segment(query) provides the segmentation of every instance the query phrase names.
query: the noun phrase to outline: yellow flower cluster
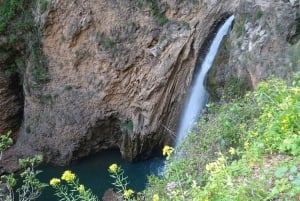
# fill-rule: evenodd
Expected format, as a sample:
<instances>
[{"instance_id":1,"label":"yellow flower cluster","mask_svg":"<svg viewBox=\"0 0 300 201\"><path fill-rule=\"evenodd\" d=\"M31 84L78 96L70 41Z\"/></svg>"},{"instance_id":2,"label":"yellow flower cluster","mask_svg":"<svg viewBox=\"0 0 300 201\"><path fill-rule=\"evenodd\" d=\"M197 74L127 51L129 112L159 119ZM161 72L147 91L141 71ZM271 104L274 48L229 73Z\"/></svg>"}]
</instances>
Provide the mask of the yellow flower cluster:
<instances>
[{"instance_id":1,"label":"yellow flower cluster","mask_svg":"<svg viewBox=\"0 0 300 201\"><path fill-rule=\"evenodd\" d=\"M123 195L125 199L129 199L134 193L135 192L131 189L126 190L128 189L124 190L124 191Z\"/></svg>"},{"instance_id":2,"label":"yellow flower cluster","mask_svg":"<svg viewBox=\"0 0 300 201\"><path fill-rule=\"evenodd\" d=\"M81 184L80 186L79 184L79 187L77 189L80 194L83 194L85 191L85 186Z\"/></svg>"},{"instance_id":3,"label":"yellow flower cluster","mask_svg":"<svg viewBox=\"0 0 300 201\"><path fill-rule=\"evenodd\" d=\"M260 136L258 135L260 134L256 131L257 132L253 132L252 135L254 137Z\"/></svg>"},{"instance_id":4,"label":"yellow flower cluster","mask_svg":"<svg viewBox=\"0 0 300 201\"><path fill-rule=\"evenodd\" d=\"M169 158L173 152L174 150L175 149L167 145L165 145L163 149L163 156L167 156L167 159L169 159Z\"/></svg>"},{"instance_id":5,"label":"yellow flower cluster","mask_svg":"<svg viewBox=\"0 0 300 201\"><path fill-rule=\"evenodd\" d=\"M245 141L244 144L244 148L247 149L249 148L250 144L248 141Z\"/></svg>"},{"instance_id":6,"label":"yellow flower cluster","mask_svg":"<svg viewBox=\"0 0 300 201\"><path fill-rule=\"evenodd\" d=\"M225 168L226 159L225 158L220 152L219 154L219 159L218 157L217 161L210 163L206 165L206 169L208 172L215 173L219 172Z\"/></svg>"},{"instance_id":7,"label":"yellow flower cluster","mask_svg":"<svg viewBox=\"0 0 300 201\"><path fill-rule=\"evenodd\" d=\"M229 152L231 155L235 155L236 153L236 152L235 148L231 147L230 146Z\"/></svg>"},{"instance_id":8,"label":"yellow flower cluster","mask_svg":"<svg viewBox=\"0 0 300 201\"><path fill-rule=\"evenodd\" d=\"M287 115L282 121L283 124L289 123L289 117Z\"/></svg>"},{"instance_id":9,"label":"yellow flower cluster","mask_svg":"<svg viewBox=\"0 0 300 201\"><path fill-rule=\"evenodd\" d=\"M53 187L57 186L61 181L59 178L52 178L50 181L50 185Z\"/></svg>"},{"instance_id":10,"label":"yellow flower cluster","mask_svg":"<svg viewBox=\"0 0 300 201\"><path fill-rule=\"evenodd\" d=\"M111 166L110 164L108 171L111 173L116 173L118 169L118 165L116 164L112 164Z\"/></svg>"},{"instance_id":11,"label":"yellow flower cluster","mask_svg":"<svg viewBox=\"0 0 300 201\"><path fill-rule=\"evenodd\" d=\"M63 174L61 178L63 180L67 182L73 182L75 180L76 176L76 175L69 170L66 170Z\"/></svg>"},{"instance_id":12,"label":"yellow flower cluster","mask_svg":"<svg viewBox=\"0 0 300 201\"><path fill-rule=\"evenodd\" d=\"M159 201L159 195L158 194L154 194L153 197L152 201Z\"/></svg>"}]
</instances>

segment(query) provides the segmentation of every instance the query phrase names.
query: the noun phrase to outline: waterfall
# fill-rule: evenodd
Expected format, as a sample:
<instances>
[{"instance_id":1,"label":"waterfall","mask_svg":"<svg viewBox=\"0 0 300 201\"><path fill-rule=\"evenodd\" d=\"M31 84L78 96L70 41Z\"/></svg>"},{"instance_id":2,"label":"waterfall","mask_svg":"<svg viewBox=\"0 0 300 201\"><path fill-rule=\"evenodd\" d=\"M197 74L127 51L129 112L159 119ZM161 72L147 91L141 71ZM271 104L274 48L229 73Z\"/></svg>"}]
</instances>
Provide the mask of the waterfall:
<instances>
[{"instance_id":1,"label":"waterfall","mask_svg":"<svg viewBox=\"0 0 300 201\"><path fill-rule=\"evenodd\" d=\"M232 24L235 16L230 16L225 22L219 29L216 35L202 64L201 63L201 68L199 72L196 76L193 84L190 90L189 95L185 103L185 106L181 118L178 131L177 133L176 146L180 144L188 132L190 130L191 130L194 124L198 119L201 111L207 103L209 95L204 86L204 81L205 77L213 62L218 50L224 36L227 35Z\"/></svg>"}]
</instances>

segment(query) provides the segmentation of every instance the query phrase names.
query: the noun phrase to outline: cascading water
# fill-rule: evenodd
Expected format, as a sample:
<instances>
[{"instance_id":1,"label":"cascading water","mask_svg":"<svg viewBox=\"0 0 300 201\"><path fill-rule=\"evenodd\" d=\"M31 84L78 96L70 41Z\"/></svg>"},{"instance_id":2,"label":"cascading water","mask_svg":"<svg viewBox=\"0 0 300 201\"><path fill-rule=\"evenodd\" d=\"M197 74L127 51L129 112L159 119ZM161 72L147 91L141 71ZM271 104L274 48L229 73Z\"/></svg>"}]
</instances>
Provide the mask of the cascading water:
<instances>
[{"instance_id":1,"label":"cascading water","mask_svg":"<svg viewBox=\"0 0 300 201\"><path fill-rule=\"evenodd\" d=\"M225 22L219 29L201 66L201 68L198 74L195 78L195 82L194 82L189 95L185 103L184 111L180 121L179 128L177 133L176 146L180 144L188 132L188 131L192 129L193 125L199 117L201 111L204 107L208 100L208 93L204 86L204 80L206 75L208 71L211 67L220 45L224 36L227 35L232 24L235 16L230 16Z\"/></svg>"}]
</instances>

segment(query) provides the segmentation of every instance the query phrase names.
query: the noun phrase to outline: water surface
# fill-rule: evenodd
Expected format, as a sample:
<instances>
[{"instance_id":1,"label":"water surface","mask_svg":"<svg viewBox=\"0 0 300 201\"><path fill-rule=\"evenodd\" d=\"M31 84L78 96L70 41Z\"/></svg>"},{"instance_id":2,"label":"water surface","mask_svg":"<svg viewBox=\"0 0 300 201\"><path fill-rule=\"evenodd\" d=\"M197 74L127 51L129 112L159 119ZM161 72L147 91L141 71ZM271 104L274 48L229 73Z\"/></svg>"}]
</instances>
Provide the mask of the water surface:
<instances>
[{"instance_id":1,"label":"water surface","mask_svg":"<svg viewBox=\"0 0 300 201\"><path fill-rule=\"evenodd\" d=\"M49 180L55 177L60 178L62 174L65 170L70 170L75 173L80 180L80 184L81 183L92 190L94 194L98 195L100 201L104 193L107 189L114 187L110 184L114 181L109 175L108 170L107 172L109 166L114 163L121 165L125 172L128 177L129 184L128 187L136 191L140 191L146 188L147 180L147 175L153 174L158 175L161 171L164 165L164 159L159 157L153 158L149 160L137 163L131 163L122 159L120 154L118 150L107 150L99 153L79 160L66 167L52 167L48 165L41 166L39 169L43 171L40 175L39 178L42 182L49 183ZM46 187L38 201L54 201L59 199L54 195L54 190L50 187Z\"/></svg>"}]
</instances>

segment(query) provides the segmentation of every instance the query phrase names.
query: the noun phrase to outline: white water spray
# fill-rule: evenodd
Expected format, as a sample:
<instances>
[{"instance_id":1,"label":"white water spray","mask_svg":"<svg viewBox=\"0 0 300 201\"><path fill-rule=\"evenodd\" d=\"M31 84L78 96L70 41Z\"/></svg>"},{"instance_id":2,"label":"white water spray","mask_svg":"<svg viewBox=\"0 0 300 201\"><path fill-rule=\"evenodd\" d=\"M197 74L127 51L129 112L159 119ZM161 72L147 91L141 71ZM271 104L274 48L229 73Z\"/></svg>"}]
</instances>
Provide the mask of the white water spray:
<instances>
[{"instance_id":1,"label":"white water spray","mask_svg":"<svg viewBox=\"0 0 300 201\"><path fill-rule=\"evenodd\" d=\"M176 146L180 144L188 132L188 131L192 129L194 124L198 119L201 111L204 107L208 100L208 93L204 86L204 80L206 75L208 71L211 67L220 45L224 36L227 35L232 24L235 16L230 16L225 22L219 29L217 33L202 64L201 63L201 68L198 74L195 79L196 79L190 91L189 97L186 100L184 109L179 126L180 126L177 133Z\"/></svg>"}]
</instances>

